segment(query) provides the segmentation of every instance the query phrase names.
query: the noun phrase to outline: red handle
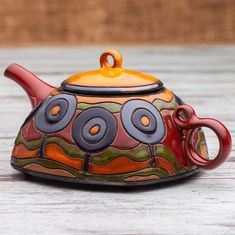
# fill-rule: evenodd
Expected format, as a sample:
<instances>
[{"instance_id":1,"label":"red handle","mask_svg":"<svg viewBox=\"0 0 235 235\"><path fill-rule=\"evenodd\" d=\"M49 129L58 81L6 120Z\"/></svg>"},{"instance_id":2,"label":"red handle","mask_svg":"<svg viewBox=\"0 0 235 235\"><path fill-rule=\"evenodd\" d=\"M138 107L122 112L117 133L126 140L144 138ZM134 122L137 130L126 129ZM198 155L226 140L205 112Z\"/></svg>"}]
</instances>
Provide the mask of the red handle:
<instances>
[{"instance_id":1,"label":"red handle","mask_svg":"<svg viewBox=\"0 0 235 235\"><path fill-rule=\"evenodd\" d=\"M230 134L226 127L220 122L214 119L206 118L198 118L195 113L194 109L190 106L186 105L183 105L176 108L173 114L173 119L177 126L185 130L185 137L184 146L185 152L190 161L194 164L205 169L213 169L217 167L223 163L228 157L231 150L232 142ZM219 150L217 156L212 160L206 159L199 155L195 150L194 146L192 146L192 138L199 127L205 127L209 128L215 132L219 141Z\"/></svg>"}]
</instances>

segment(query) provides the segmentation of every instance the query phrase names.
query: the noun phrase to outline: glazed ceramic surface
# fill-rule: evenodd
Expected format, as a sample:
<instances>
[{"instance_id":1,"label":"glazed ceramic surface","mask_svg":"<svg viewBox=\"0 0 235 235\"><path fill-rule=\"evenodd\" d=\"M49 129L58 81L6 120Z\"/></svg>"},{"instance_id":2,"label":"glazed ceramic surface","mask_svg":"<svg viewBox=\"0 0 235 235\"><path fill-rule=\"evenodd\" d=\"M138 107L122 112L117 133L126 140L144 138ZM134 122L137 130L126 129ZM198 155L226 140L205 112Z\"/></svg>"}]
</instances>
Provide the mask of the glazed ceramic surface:
<instances>
[{"instance_id":1,"label":"glazed ceramic surface","mask_svg":"<svg viewBox=\"0 0 235 235\"><path fill-rule=\"evenodd\" d=\"M152 76L122 68L122 56L114 50L110 50L103 53L100 58L101 69L74 75L62 82L60 88L55 88L43 82L37 77L20 66L15 64L9 66L4 74L13 79L25 89L31 101L33 109L23 124L16 139L12 154L11 163L14 168L28 174L59 180L83 183L121 185L132 185L147 184L183 178L196 172L199 167L206 169L212 169L223 163L228 156L231 149L231 137L224 125L213 119L202 119L197 117L193 109L172 92L164 87L160 80ZM209 160L205 138L201 127L211 128L216 134L219 140L220 146L218 154L214 160ZM114 62L111 66L108 61L110 55Z\"/></svg>"}]
</instances>

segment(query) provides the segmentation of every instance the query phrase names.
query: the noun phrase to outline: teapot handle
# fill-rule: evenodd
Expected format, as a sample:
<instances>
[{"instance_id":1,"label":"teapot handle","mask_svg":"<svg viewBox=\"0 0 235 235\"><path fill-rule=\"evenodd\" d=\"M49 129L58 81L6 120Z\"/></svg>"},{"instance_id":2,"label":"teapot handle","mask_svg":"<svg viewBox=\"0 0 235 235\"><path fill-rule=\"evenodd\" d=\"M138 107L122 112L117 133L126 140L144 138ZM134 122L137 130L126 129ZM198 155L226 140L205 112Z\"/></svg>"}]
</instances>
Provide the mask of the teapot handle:
<instances>
[{"instance_id":1,"label":"teapot handle","mask_svg":"<svg viewBox=\"0 0 235 235\"><path fill-rule=\"evenodd\" d=\"M214 119L208 118L198 118L195 113L194 109L190 106L186 105L181 105L176 108L173 113L173 120L177 126L185 131L184 142L184 149L187 156L190 161L197 166L201 167L205 169L213 169L217 167L223 163L227 159L229 154L231 150L232 142L230 134L226 127L220 122ZM216 134L219 141L219 150L217 156L212 160L206 159L201 156L196 152L191 140L198 128L206 127L211 129Z\"/></svg>"}]
</instances>

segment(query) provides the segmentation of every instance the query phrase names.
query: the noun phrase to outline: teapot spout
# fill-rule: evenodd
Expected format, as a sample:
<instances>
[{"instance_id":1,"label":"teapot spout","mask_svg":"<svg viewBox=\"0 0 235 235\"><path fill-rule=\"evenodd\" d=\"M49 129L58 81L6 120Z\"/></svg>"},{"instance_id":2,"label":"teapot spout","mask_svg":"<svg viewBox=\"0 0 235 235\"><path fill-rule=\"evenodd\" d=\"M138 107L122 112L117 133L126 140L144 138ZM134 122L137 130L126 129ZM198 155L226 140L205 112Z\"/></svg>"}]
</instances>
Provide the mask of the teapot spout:
<instances>
[{"instance_id":1,"label":"teapot spout","mask_svg":"<svg viewBox=\"0 0 235 235\"><path fill-rule=\"evenodd\" d=\"M55 89L56 88L46 83L41 80L35 75L27 70L21 66L16 64L10 64L12 65L8 66L4 73L5 76L11 79L20 85L26 92L31 102L32 107L35 108L43 99L47 97L47 96L51 91Z\"/></svg>"}]
</instances>

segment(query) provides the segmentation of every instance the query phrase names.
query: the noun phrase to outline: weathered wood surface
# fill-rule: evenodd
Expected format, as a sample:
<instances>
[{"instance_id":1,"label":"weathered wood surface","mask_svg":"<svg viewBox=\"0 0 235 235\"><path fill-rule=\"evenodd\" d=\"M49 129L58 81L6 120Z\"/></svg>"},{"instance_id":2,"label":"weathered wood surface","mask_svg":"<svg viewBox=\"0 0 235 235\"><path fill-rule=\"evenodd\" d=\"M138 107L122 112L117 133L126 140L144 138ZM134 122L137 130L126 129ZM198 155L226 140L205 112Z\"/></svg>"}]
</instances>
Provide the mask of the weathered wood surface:
<instances>
[{"instance_id":1,"label":"weathered wood surface","mask_svg":"<svg viewBox=\"0 0 235 235\"><path fill-rule=\"evenodd\" d=\"M16 133L30 110L30 103L23 91L15 84L1 75L0 82L0 203L0 234L7 234L140 234L219 234L235 234L235 155L234 150L226 163L218 169L211 171L203 171L199 174L189 179L170 184L134 189L115 189L99 187L76 186L29 179L11 168L9 162L11 150ZM124 57L124 66L129 68L136 69L150 73L160 77L167 87L172 89L188 103L194 106L200 116L214 117L222 121L230 130L234 139L235 133L235 47L221 47L165 47L119 48ZM90 48L34 49L0 49L0 75L9 63L16 62L27 67L47 81L58 86L62 80L75 72L93 69L99 66L98 59L103 48L88 47ZM212 135L208 135L208 142L212 152L216 151L215 143Z\"/></svg>"}]
</instances>

